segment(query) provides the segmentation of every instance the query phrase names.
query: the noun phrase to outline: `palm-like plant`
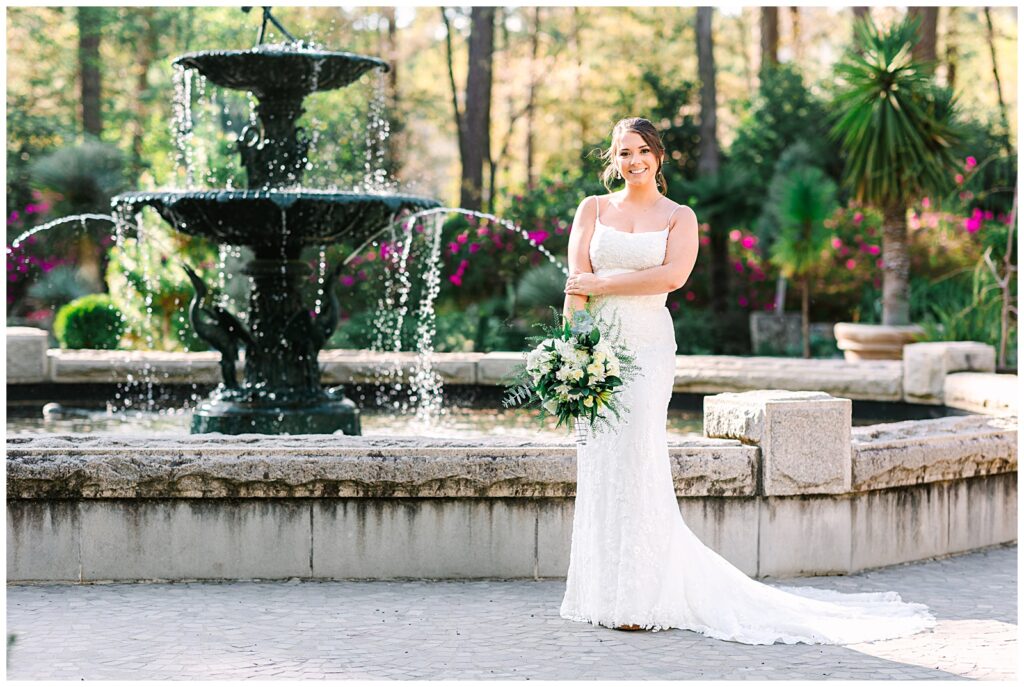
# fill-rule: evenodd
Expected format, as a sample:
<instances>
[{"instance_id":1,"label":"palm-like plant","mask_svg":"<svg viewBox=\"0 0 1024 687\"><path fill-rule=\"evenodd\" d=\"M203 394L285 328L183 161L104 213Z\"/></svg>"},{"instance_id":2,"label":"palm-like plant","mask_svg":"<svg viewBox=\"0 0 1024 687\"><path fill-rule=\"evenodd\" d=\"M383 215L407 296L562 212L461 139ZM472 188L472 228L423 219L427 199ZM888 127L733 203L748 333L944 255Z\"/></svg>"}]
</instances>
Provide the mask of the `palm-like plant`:
<instances>
[{"instance_id":1,"label":"palm-like plant","mask_svg":"<svg viewBox=\"0 0 1024 687\"><path fill-rule=\"evenodd\" d=\"M912 58L918 20L910 17L881 33L869 17L855 25L856 51L850 50L835 69L842 82L835 103L838 117L830 134L841 142L845 165L842 182L852 188L854 198L883 211L883 325L909 325L909 262L907 240L906 214L909 204L923 195L938 196L949 186L950 171L955 165L953 146L957 143L956 102L949 90L937 87L926 64Z\"/></svg>"},{"instance_id":2,"label":"palm-like plant","mask_svg":"<svg viewBox=\"0 0 1024 687\"><path fill-rule=\"evenodd\" d=\"M803 357L810 358L809 316L810 280L818 275L822 261L822 253L827 250L830 233L824 222L833 212L837 205L835 183L818 168L803 166L795 169L787 176L782 186L780 203L778 209L779 233L771 248L771 260L787 279L792 279L801 285L801 322L803 349Z\"/></svg>"}]
</instances>

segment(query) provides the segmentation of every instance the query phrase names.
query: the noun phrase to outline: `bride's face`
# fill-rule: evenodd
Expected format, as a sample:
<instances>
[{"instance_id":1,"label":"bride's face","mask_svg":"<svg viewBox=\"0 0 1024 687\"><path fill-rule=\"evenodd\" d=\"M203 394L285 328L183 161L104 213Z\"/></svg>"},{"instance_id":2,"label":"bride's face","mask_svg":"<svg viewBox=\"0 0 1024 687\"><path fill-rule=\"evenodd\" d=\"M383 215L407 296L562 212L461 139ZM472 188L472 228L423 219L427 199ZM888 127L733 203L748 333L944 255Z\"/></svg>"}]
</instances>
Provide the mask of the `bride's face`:
<instances>
[{"instance_id":1,"label":"bride's face","mask_svg":"<svg viewBox=\"0 0 1024 687\"><path fill-rule=\"evenodd\" d=\"M622 135L618 142L616 153L616 165L619 172L627 184L640 186L650 183L656 183L656 175L661 162L640 134L630 131Z\"/></svg>"}]
</instances>

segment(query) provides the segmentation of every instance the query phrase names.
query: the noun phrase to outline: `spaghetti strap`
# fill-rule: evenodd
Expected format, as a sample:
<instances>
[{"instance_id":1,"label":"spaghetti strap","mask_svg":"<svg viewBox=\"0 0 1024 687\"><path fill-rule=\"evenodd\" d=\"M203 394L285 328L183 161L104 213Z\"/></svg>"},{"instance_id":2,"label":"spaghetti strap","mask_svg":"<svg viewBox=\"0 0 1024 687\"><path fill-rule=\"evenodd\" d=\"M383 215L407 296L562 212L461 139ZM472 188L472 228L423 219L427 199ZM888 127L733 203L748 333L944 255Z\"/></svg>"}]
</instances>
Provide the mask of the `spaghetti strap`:
<instances>
[{"instance_id":1,"label":"spaghetti strap","mask_svg":"<svg viewBox=\"0 0 1024 687\"><path fill-rule=\"evenodd\" d=\"M683 206L681 204L676 207L670 215L666 223L666 229L669 229L671 226L672 219L677 211Z\"/></svg>"},{"instance_id":2,"label":"spaghetti strap","mask_svg":"<svg viewBox=\"0 0 1024 687\"><path fill-rule=\"evenodd\" d=\"M596 212L596 222L600 222L599 211L600 213L600 201L598 196L593 196L594 200L595 200Z\"/></svg>"}]
</instances>

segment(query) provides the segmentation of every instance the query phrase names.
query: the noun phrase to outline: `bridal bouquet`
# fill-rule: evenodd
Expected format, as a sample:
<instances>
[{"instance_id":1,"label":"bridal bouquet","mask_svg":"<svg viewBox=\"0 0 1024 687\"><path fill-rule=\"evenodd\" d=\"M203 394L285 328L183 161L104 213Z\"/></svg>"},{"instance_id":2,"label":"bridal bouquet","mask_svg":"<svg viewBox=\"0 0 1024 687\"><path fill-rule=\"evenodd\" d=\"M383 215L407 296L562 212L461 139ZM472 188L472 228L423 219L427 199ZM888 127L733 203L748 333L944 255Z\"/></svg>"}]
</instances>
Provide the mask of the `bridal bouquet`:
<instances>
[{"instance_id":1,"label":"bridal bouquet","mask_svg":"<svg viewBox=\"0 0 1024 687\"><path fill-rule=\"evenodd\" d=\"M554 416L558 418L557 426L568 426L572 420L575 424L577 444L585 444L587 428L596 429L597 425L611 426L606 410L619 420L621 409L615 397L616 389L633 376L635 359L619 341L617 319L603 335L589 310L576 310L570 323L555 311L555 325L546 327L543 335L527 338L535 347L527 354L525 363L513 371L513 381L508 386L503 405L540 406L541 417Z\"/></svg>"}]
</instances>

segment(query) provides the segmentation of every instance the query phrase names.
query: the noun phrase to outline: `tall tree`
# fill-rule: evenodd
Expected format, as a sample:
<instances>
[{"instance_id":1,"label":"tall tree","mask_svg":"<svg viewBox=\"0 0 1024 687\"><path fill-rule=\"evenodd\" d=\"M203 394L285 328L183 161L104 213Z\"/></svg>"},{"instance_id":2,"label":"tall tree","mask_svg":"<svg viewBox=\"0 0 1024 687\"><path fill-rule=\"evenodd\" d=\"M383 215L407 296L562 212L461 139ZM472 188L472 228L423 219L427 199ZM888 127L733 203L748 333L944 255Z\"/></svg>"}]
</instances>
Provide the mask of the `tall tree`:
<instances>
[{"instance_id":1,"label":"tall tree","mask_svg":"<svg viewBox=\"0 0 1024 687\"><path fill-rule=\"evenodd\" d=\"M530 39L531 52L530 57L530 76L526 115L526 159L525 163L526 171L527 188L532 191L536 184L535 155L535 122L536 98L538 83L538 64L540 45L541 21L541 6L535 6L533 13L533 24Z\"/></svg>"},{"instance_id":2,"label":"tall tree","mask_svg":"<svg viewBox=\"0 0 1024 687\"><path fill-rule=\"evenodd\" d=\"M84 132L100 138L102 131L101 87L100 54L100 39L103 22L104 9L100 7L81 6L76 9L76 18L79 36L78 51L79 77L81 100L81 121Z\"/></svg>"},{"instance_id":3,"label":"tall tree","mask_svg":"<svg viewBox=\"0 0 1024 687\"><path fill-rule=\"evenodd\" d=\"M793 47L794 60L798 63L801 62L803 51L803 45L801 37L800 14L800 8L797 6L790 6L789 11L791 31L791 39Z\"/></svg>"},{"instance_id":4,"label":"tall tree","mask_svg":"<svg viewBox=\"0 0 1024 687\"><path fill-rule=\"evenodd\" d=\"M471 32L469 42L469 60L466 87L463 145L461 153L462 163L461 207L478 210L482 207L483 171L483 161L490 158L490 117L491 105L495 7L473 7L471 11Z\"/></svg>"},{"instance_id":5,"label":"tall tree","mask_svg":"<svg viewBox=\"0 0 1024 687\"><path fill-rule=\"evenodd\" d=\"M760 39L761 57L760 70L764 71L768 67L778 64L779 29L778 24L778 7L766 7L761 7L760 22Z\"/></svg>"},{"instance_id":6,"label":"tall tree","mask_svg":"<svg viewBox=\"0 0 1024 687\"><path fill-rule=\"evenodd\" d=\"M958 52L958 16L960 12L959 8L952 6L947 8L945 26L945 41L946 86L951 89L955 89L958 63L959 59Z\"/></svg>"},{"instance_id":7,"label":"tall tree","mask_svg":"<svg viewBox=\"0 0 1024 687\"><path fill-rule=\"evenodd\" d=\"M996 55L995 38L995 32L991 16L990 8L986 6L984 9L984 15L986 23L986 35L991 59L992 71L996 89L1001 122L1005 134L1009 135L1010 131L1009 120L1007 112L1007 107L1003 95L1000 77ZM1007 151L1008 155L1012 155L1012 151L1007 146Z\"/></svg>"},{"instance_id":8,"label":"tall tree","mask_svg":"<svg viewBox=\"0 0 1024 687\"><path fill-rule=\"evenodd\" d=\"M483 163L485 159L490 160L490 120L495 7L472 7L470 16L471 28L469 43L468 71L463 109L459 105L453 62L452 30L445 8L441 7L441 17L446 29L446 42L449 79L451 88L461 162L460 206L472 210L481 210L483 202Z\"/></svg>"},{"instance_id":9,"label":"tall tree","mask_svg":"<svg viewBox=\"0 0 1024 687\"><path fill-rule=\"evenodd\" d=\"M912 50L914 58L929 70L933 70L937 54L937 28L939 7L932 7L913 6L908 8L908 15L919 20L920 24L917 30L918 39Z\"/></svg>"},{"instance_id":10,"label":"tall tree","mask_svg":"<svg viewBox=\"0 0 1024 687\"><path fill-rule=\"evenodd\" d=\"M870 7L866 6L853 6L852 9L854 16L854 25L869 18L870 18ZM854 38L856 38L856 29L854 29ZM859 50L857 47L855 50Z\"/></svg>"},{"instance_id":11,"label":"tall tree","mask_svg":"<svg viewBox=\"0 0 1024 687\"><path fill-rule=\"evenodd\" d=\"M383 30L381 34L382 44L382 54L389 64L390 68L387 75L387 104L386 111L390 124L390 134L388 140L387 156L393 175L400 176L402 161L401 153L402 149L401 137L404 127L399 115L399 69L396 8L392 5L380 8L384 23Z\"/></svg>"},{"instance_id":12,"label":"tall tree","mask_svg":"<svg viewBox=\"0 0 1024 687\"><path fill-rule=\"evenodd\" d=\"M698 174L716 174L720 166L720 155L717 137L716 73L714 58L712 24L713 8L708 6L697 7L696 24L696 39L698 58L698 73L701 84L700 91L700 141L698 167Z\"/></svg>"},{"instance_id":13,"label":"tall tree","mask_svg":"<svg viewBox=\"0 0 1024 687\"><path fill-rule=\"evenodd\" d=\"M698 175L712 185L719 172L721 162L717 136L716 76L713 47L713 7L702 6L697 8L695 28L700 86L700 118L698 160ZM717 313L724 313L727 307L728 281L728 247L726 237L727 225L721 221L711 221L711 284L712 308Z\"/></svg>"},{"instance_id":14,"label":"tall tree","mask_svg":"<svg viewBox=\"0 0 1024 687\"><path fill-rule=\"evenodd\" d=\"M131 9L139 25L139 31L134 37L135 62L133 67L136 71L136 78L133 109L133 118L131 124L132 136L130 168L132 180L136 180L147 166L143 148L145 129L148 123L148 104L150 95L149 72L151 66L157 57L160 30L155 7L140 7Z\"/></svg>"}]
</instances>

